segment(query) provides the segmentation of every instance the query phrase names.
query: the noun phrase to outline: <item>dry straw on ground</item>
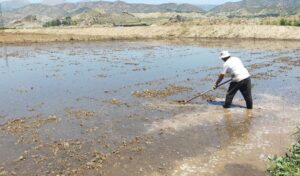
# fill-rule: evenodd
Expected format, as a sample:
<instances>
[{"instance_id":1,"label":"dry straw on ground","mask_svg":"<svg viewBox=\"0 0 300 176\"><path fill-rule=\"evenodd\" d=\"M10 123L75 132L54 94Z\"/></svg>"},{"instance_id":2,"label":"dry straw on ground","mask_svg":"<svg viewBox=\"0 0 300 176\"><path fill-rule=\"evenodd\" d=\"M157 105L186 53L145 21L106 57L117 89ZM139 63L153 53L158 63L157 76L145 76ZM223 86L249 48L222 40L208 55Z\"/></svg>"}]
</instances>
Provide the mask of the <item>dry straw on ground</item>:
<instances>
[{"instance_id":1,"label":"dry straw on ground","mask_svg":"<svg viewBox=\"0 0 300 176\"><path fill-rule=\"evenodd\" d=\"M5 43L39 42L64 41L81 40L79 41L92 40L117 40L128 39L132 40L139 39L155 39L190 38L228 38L257 39L273 39L296 40L300 40L300 28L298 27L277 26L236 24L212 25L200 25L193 22L185 22L187 23L182 23L166 25L162 25L145 27L102 27L92 28L94 27L86 28L50 28L28 29L8 29L0 33L0 42Z\"/></svg>"}]
</instances>

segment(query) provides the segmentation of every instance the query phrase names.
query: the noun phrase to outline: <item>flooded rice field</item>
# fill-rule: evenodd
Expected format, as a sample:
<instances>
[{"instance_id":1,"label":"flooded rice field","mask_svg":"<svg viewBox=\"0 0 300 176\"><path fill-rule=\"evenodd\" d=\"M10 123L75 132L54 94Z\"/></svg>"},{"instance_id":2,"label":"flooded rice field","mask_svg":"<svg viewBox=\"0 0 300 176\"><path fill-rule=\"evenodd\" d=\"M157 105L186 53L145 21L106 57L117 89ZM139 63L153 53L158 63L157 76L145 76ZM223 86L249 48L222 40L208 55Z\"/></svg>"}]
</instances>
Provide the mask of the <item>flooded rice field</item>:
<instances>
[{"instance_id":1,"label":"flooded rice field","mask_svg":"<svg viewBox=\"0 0 300 176\"><path fill-rule=\"evenodd\" d=\"M265 175L268 156L285 153L287 147L294 142L293 134L296 126L300 123L299 114L300 91L300 44L292 41L259 41L202 40L198 41L135 41L87 42L1 45L0 76L1 83L0 96L0 175L105 175L109 176L124 175L147 175L151 176L162 175L214 175L218 176ZM219 58L219 52L225 48L235 56L240 57L251 73L253 85L254 110L250 111L243 108L245 104L240 93L235 97L233 109L227 110L222 109L227 85L189 104L183 105L175 101L191 98L199 93L211 88L222 69L222 62Z\"/></svg>"}]
</instances>

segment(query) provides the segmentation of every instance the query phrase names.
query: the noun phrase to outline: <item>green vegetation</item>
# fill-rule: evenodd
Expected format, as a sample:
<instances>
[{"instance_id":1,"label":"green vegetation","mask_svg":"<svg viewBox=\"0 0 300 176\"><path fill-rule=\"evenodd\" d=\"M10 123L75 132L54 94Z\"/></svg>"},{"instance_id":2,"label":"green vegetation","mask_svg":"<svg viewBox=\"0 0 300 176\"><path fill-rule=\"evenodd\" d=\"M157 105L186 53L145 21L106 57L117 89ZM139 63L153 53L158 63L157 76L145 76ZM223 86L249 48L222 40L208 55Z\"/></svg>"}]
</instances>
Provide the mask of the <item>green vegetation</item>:
<instances>
[{"instance_id":1,"label":"green vegetation","mask_svg":"<svg viewBox=\"0 0 300 176\"><path fill-rule=\"evenodd\" d=\"M12 29L16 29L14 28L10 28L4 27L0 27L0 30Z\"/></svg>"},{"instance_id":2,"label":"green vegetation","mask_svg":"<svg viewBox=\"0 0 300 176\"><path fill-rule=\"evenodd\" d=\"M44 27L59 26L67 26L76 25L76 22L72 21L71 17L66 17L66 18L61 20L59 19L54 20L47 22L42 26Z\"/></svg>"},{"instance_id":3,"label":"green vegetation","mask_svg":"<svg viewBox=\"0 0 300 176\"><path fill-rule=\"evenodd\" d=\"M282 20L281 18L279 24L283 26L300 26L300 20L292 19L286 19L282 18Z\"/></svg>"},{"instance_id":4,"label":"green vegetation","mask_svg":"<svg viewBox=\"0 0 300 176\"><path fill-rule=\"evenodd\" d=\"M298 137L298 142L292 146L289 150L289 151L285 156L279 157L276 156L268 159L270 160L268 171L268 174L271 176L300 176L300 137ZM298 128L298 135L300 132L300 125Z\"/></svg>"},{"instance_id":5,"label":"green vegetation","mask_svg":"<svg viewBox=\"0 0 300 176\"><path fill-rule=\"evenodd\" d=\"M300 19L292 18L279 18L281 19L276 19L265 21L264 21L260 24L273 25L288 26L300 26Z\"/></svg>"}]
</instances>

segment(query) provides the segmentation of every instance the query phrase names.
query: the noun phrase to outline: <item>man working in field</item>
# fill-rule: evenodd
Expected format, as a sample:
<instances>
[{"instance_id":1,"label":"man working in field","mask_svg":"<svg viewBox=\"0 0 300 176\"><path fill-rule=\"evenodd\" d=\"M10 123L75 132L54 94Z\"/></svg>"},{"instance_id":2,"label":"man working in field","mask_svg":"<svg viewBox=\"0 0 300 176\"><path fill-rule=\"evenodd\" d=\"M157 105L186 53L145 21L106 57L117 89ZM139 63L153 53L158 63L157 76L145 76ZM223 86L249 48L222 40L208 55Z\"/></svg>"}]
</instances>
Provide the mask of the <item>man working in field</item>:
<instances>
[{"instance_id":1,"label":"man working in field","mask_svg":"<svg viewBox=\"0 0 300 176\"><path fill-rule=\"evenodd\" d=\"M223 72L220 74L218 79L214 88L215 90L218 86L220 82L221 83L226 73L227 73L231 74L232 80L232 81L227 92L225 103L223 106L225 108L230 108L233 99L238 90L239 91L240 91L246 101L247 109L252 109L253 107L252 97L251 90L251 82L250 75L248 71L244 66L240 59L236 57L231 57L230 53L227 51L222 51L221 54L220 58L225 62L223 68Z\"/></svg>"}]
</instances>

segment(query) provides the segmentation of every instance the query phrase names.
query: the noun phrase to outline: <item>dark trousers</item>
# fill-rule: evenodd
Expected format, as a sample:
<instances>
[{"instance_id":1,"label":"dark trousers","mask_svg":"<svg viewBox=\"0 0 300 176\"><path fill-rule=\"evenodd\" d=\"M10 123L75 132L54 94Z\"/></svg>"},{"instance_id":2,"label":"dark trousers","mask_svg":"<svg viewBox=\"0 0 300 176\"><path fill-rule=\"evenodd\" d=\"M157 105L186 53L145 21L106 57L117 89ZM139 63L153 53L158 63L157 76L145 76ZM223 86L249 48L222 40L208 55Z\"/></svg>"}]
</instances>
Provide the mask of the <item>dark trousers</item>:
<instances>
[{"instance_id":1,"label":"dark trousers","mask_svg":"<svg viewBox=\"0 0 300 176\"><path fill-rule=\"evenodd\" d=\"M232 101L234 97L238 90L239 91L240 91L244 98L246 102L247 108L248 109L252 109L253 107L252 95L251 90L251 81L250 77L239 82L231 82L227 93L225 103L224 108L228 108L231 106L232 102Z\"/></svg>"}]
</instances>

